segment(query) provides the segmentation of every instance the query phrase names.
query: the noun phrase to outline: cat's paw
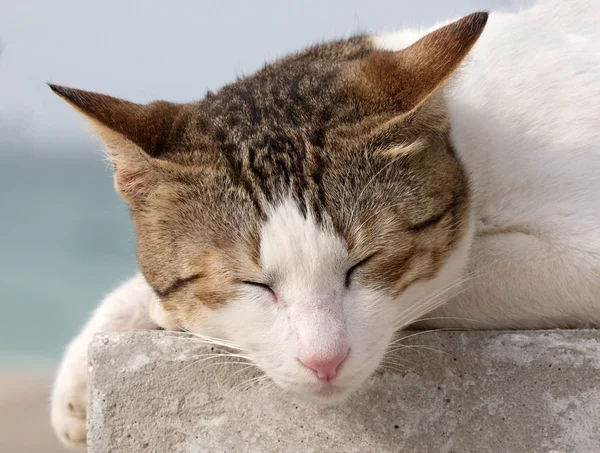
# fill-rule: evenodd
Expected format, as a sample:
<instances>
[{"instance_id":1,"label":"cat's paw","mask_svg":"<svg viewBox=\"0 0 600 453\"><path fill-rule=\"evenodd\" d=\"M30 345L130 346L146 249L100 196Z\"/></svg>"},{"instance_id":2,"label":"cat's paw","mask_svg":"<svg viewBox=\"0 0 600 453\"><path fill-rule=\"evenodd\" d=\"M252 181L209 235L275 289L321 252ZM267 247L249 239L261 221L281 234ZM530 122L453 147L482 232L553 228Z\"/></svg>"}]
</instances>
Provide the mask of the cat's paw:
<instances>
[{"instance_id":1,"label":"cat's paw","mask_svg":"<svg viewBox=\"0 0 600 453\"><path fill-rule=\"evenodd\" d=\"M87 379L87 362L84 357L83 364L81 360L69 361L68 352L66 360L61 365L53 389L51 403L51 424L57 436L63 444L71 448L84 448L86 444L86 415L88 398Z\"/></svg>"},{"instance_id":2,"label":"cat's paw","mask_svg":"<svg viewBox=\"0 0 600 453\"><path fill-rule=\"evenodd\" d=\"M53 429L60 440L67 446L73 448L81 448L86 446L86 426L87 390L87 377L80 379L75 375L68 376L60 373L57 379L53 393L51 405L51 421Z\"/></svg>"}]
</instances>

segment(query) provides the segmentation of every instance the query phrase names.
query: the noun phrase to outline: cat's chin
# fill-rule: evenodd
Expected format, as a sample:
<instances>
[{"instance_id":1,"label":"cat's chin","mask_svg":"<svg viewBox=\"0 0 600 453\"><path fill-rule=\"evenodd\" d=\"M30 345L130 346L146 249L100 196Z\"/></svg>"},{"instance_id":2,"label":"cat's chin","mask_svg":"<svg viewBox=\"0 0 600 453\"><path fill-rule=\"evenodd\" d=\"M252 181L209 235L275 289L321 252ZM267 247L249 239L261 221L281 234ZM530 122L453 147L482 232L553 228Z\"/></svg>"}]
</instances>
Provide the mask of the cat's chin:
<instances>
[{"instance_id":1,"label":"cat's chin","mask_svg":"<svg viewBox=\"0 0 600 453\"><path fill-rule=\"evenodd\" d=\"M293 388L287 389L297 398L308 403L324 405L338 405L344 403L356 389L344 387L333 384L325 384L323 385L318 385L307 388L303 386L298 388Z\"/></svg>"}]
</instances>

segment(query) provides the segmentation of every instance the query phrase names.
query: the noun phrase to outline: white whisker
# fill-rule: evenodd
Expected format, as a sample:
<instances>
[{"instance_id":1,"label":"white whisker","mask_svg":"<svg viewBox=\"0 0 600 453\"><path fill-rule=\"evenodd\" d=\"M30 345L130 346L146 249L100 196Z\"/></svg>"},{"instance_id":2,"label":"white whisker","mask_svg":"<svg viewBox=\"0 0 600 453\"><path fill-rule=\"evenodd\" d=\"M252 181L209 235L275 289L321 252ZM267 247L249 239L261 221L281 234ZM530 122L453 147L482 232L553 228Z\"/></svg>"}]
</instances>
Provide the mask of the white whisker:
<instances>
[{"instance_id":1,"label":"white whisker","mask_svg":"<svg viewBox=\"0 0 600 453\"><path fill-rule=\"evenodd\" d=\"M472 318L461 317L447 316L436 316L434 317L419 318L412 322L415 324L421 322L429 321L442 320L457 320L473 322L479 321Z\"/></svg>"},{"instance_id":2,"label":"white whisker","mask_svg":"<svg viewBox=\"0 0 600 453\"><path fill-rule=\"evenodd\" d=\"M403 366L403 365L392 362L385 362L385 361L380 363L379 368L395 372L399 372L404 373L408 371L417 374L419 374L416 370L410 367Z\"/></svg>"},{"instance_id":3,"label":"white whisker","mask_svg":"<svg viewBox=\"0 0 600 453\"><path fill-rule=\"evenodd\" d=\"M406 349L417 349L417 353L419 349L432 351L435 352L443 354L450 354L445 351L428 346L422 345L402 345L395 348L390 349L385 353L391 353Z\"/></svg>"},{"instance_id":4,"label":"white whisker","mask_svg":"<svg viewBox=\"0 0 600 453\"><path fill-rule=\"evenodd\" d=\"M426 299L420 301L408 308L397 316L395 322L395 330L399 330L418 319L422 316L443 304L469 288L470 287L465 284L483 275L479 272L453 281L443 287ZM462 285L463 287L458 293L449 295L449 297L439 300L437 299L457 287Z\"/></svg>"},{"instance_id":5,"label":"white whisker","mask_svg":"<svg viewBox=\"0 0 600 453\"><path fill-rule=\"evenodd\" d=\"M432 333L436 332L445 331L458 331L462 329L454 328L438 328L440 329L423 330L397 339L390 343L390 346L401 343L401 342L410 338L424 334Z\"/></svg>"},{"instance_id":6,"label":"white whisker","mask_svg":"<svg viewBox=\"0 0 600 453\"><path fill-rule=\"evenodd\" d=\"M225 395L225 399L226 398L230 395L229 394L235 391L240 391L244 390L261 381L270 379L269 377L265 375L261 375L261 376L254 377L242 382L235 386L231 388L229 392Z\"/></svg>"},{"instance_id":7,"label":"white whisker","mask_svg":"<svg viewBox=\"0 0 600 453\"><path fill-rule=\"evenodd\" d=\"M202 334L197 333L183 327L182 330L205 343L208 344L220 346L241 351L245 349L230 341Z\"/></svg>"}]
</instances>

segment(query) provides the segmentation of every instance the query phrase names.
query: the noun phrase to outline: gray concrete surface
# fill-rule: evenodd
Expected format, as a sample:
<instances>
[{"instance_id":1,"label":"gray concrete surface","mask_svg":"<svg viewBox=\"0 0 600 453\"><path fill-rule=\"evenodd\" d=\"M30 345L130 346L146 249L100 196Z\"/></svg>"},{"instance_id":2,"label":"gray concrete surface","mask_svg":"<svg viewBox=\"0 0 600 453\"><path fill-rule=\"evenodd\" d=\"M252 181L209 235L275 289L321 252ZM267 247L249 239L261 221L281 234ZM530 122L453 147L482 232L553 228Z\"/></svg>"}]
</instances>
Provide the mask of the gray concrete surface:
<instances>
[{"instance_id":1,"label":"gray concrete surface","mask_svg":"<svg viewBox=\"0 0 600 453\"><path fill-rule=\"evenodd\" d=\"M230 452L362 452L455 453L600 453L600 331L492 332L425 332L406 340L406 344L423 346L404 350L394 357L394 369L382 370L372 377L361 392L340 407L323 407L295 401L274 387L262 382L242 384L257 374L237 364L223 365L227 357L202 361L202 354L211 351L190 336L164 332L99 334L91 347L91 394L88 431L90 452L165 453Z\"/></svg>"}]
</instances>

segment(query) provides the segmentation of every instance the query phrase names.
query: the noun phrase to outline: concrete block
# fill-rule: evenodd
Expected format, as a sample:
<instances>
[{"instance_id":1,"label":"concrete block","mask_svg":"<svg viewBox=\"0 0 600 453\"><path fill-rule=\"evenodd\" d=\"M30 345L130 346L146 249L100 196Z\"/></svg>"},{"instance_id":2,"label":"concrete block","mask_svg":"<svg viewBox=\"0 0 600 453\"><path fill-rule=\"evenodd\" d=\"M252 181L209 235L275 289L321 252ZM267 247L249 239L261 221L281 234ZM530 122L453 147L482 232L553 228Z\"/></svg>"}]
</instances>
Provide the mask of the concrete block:
<instances>
[{"instance_id":1,"label":"concrete block","mask_svg":"<svg viewBox=\"0 0 600 453\"><path fill-rule=\"evenodd\" d=\"M420 333L405 340L405 344L418 347L402 349L390 359L395 365L377 372L356 395L339 407L325 407L299 401L263 381L248 382L261 375L225 357L203 360L212 351L191 336L166 332L115 333L97 335L90 349L91 373L88 427L89 451L93 453L292 452L525 453L600 453L600 331L581 331L501 332L460 331Z\"/></svg>"}]
</instances>

